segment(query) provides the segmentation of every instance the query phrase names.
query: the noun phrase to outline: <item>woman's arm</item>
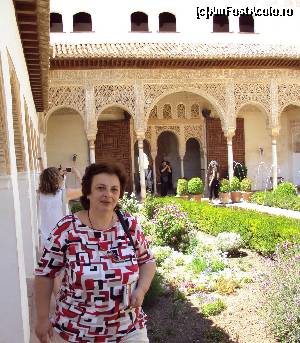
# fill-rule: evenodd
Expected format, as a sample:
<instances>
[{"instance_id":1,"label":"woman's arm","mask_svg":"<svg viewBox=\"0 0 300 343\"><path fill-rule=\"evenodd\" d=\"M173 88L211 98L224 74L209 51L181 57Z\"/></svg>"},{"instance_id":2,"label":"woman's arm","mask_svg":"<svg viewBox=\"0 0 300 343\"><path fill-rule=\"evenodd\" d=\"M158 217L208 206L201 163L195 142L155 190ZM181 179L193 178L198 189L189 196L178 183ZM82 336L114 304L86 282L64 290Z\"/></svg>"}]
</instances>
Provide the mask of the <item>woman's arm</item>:
<instances>
[{"instance_id":1,"label":"woman's arm","mask_svg":"<svg viewBox=\"0 0 300 343\"><path fill-rule=\"evenodd\" d=\"M35 331L38 338L41 343L49 343L48 336L52 339L53 334L52 330L52 326L49 319L50 309L50 303L52 291L53 291L54 279L49 277L43 276L35 276L35 299L37 315Z\"/></svg>"},{"instance_id":2,"label":"woman's arm","mask_svg":"<svg viewBox=\"0 0 300 343\"><path fill-rule=\"evenodd\" d=\"M156 270L156 263L154 262L150 262L148 263L142 264L139 268L139 274L138 285L136 289L132 292L130 303L130 306L134 308L136 307L140 307L142 305L144 298L145 295L149 289Z\"/></svg>"}]
</instances>

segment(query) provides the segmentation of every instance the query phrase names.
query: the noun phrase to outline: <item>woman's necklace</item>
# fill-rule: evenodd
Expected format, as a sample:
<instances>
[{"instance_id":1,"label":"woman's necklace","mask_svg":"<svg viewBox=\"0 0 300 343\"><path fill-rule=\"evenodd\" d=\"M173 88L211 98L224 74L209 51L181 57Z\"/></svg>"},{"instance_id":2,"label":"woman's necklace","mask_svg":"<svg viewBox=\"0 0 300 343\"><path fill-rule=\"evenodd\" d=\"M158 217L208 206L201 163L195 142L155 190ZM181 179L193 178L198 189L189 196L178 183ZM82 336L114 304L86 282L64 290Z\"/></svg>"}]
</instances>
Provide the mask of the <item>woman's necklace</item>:
<instances>
[{"instance_id":1,"label":"woman's necklace","mask_svg":"<svg viewBox=\"0 0 300 343\"><path fill-rule=\"evenodd\" d=\"M87 212L88 217L91 227L93 230L98 230L96 229L95 229L91 221L90 217L89 208ZM108 226L108 229L112 224L114 219L114 215L112 213L112 217L110 222Z\"/></svg>"}]
</instances>

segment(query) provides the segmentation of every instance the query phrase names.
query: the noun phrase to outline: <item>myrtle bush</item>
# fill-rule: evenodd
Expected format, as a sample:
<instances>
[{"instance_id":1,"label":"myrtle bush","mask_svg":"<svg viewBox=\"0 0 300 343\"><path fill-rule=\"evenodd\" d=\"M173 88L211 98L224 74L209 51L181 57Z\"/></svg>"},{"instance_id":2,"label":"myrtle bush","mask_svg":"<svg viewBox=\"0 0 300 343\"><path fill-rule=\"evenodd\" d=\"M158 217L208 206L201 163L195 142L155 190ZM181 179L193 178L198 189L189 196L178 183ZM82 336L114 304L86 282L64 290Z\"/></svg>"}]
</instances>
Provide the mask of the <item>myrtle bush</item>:
<instances>
[{"instance_id":1,"label":"myrtle bush","mask_svg":"<svg viewBox=\"0 0 300 343\"><path fill-rule=\"evenodd\" d=\"M274 189L273 194L284 196L296 196L297 194L297 189L295 185L293 183L289 182L284 182L280 184L279 184L275 190Z\"/></svg>"},{"instance_id":2,"label":"myrtle bush","mask_svg":"<svg viewBox=\"0 0 300 343\"><path fill-rule=\"evenodd\" d=\"M263 284L263 294L262 298L264 315L271 329L280 342L285 343L295 343L300 342L300 279L299 275L300 271L300 245L283 243L277 246L276 252L274 255L274 262L270 268L270 272Z\"/></svg>"},{"instance_id":3,"label":"myrtle bush","mask_svg":"<svg viewBox=\"0 0 300 343\"><path fill-rule=\"evenodd\" d=\"M192 223L189 221L187 213L183 211L180 205L174 205L166 205L162 207L157 208L154 212L154 216L153 221L156 227L156 234L159 241L156 243L164 244L168 245L176 250L184 251L188 248L189 242L189 237L188 233L192 228Z\"/></svg>"}]
</instances>

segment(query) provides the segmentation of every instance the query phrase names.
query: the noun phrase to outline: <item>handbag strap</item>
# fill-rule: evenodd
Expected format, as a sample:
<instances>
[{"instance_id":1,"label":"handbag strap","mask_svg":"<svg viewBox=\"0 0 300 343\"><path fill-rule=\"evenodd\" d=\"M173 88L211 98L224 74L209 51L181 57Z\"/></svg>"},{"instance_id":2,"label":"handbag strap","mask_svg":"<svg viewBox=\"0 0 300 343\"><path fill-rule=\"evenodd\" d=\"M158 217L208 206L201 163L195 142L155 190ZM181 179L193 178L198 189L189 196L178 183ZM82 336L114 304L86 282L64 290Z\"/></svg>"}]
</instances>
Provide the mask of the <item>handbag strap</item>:
<instances>
[{"instance_id":1,"label":"handbag strap","mask_svg":"<svg viewBox=\"0 0 300 343\"><path fill-rule=\"evenodd\" d=\"M125 220L120 210L117 210L115 211L122 226L125 233L129 239L132 246L134 250L135 253L136 251L136 250L133 239L130 233L129 229L128 224Z\"/></svg>"}]
</instances>

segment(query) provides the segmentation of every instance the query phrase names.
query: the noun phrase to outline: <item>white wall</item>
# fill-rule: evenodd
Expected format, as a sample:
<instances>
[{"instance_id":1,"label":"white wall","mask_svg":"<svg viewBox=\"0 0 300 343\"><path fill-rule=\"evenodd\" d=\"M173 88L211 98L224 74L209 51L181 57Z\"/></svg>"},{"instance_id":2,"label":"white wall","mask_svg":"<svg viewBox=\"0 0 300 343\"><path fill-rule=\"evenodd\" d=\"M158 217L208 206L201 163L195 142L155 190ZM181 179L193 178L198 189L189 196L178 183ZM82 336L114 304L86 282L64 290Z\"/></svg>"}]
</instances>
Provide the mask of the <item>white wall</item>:
<instances>
[{"instance_id":1,"label":"white wall","mask_svg":"<svg viewBox=\"0 0 300 343\"><path fill-rule=\"evenodd\" d=\"M104 3L100 1L88 0L50 0L51 12L57 12L63 15L65 33L51 33L51 42L70 42L74 43L85 42L119 42L121 36L123 41L163 42L167 41L180 42L234 42L254 42L293 44L298 41L298 22L300 17L299 8L294 8L294 16L288 17L270 17L263 16L255 18L255 34L247 34L239 33L238 17L230 15L230 33L212 33L213 29L212 18L208 19L202 18L197 20L197 6L223 8L227 6L237 9L241 9L247 6L261 8L290 8L295 5L295 1L263 1L259 0L241 2L237 0L226 1L216 0L212 2L208 0L200 1L192 0L188 1L176 0L113 0ZM72 33L72 15L80 11L84 11L92 14L93 28L94 33ZM149 31L152 33L130 33L130 14L136 11L142 11L148 15ZM158 16L162 12L169 12L175 15L177 20L177 33L159 33Z\"/></svg>"},{"instance_id":2,"label":"white wall","mask_svg":"<svg viewBox=\"0 0 300 343\"><path fill-rule=\"evenodd\" d=\"M30 338L29 315L26 279L26 267L31 265L31 269L27 272L32 275L33 269L33 245L32 232L36 231L37 227L32 227L31 206L34 202L31 187L30 175L25 171L26 187L20 187L19 177L16 166L12 112L12 104L8 53L12 61L20 86L21 115L24 116L24 97L28 108L28 113L35 129L37 130L38 124L35 107L33 100L22 46L15 17L14 5L12 0L0 1L0 50L2 67L5 102L7 117L8 148L10 163L10 175L0 177L0 211L2 234L0 244L0 272L2 276L0 286L0 343L28 343ZM20 199L27 199L28 208L22 213ZM28 170L28 160L26 136L24 135L26 167ZM23 134L27 131L23 127ZM23 126L25 121L22 117Z\"/></svg>"},{"instance_id":3,"label":"white wall","mask_svg":"<svg viewBox=\"0 0 300 343\"><path fill-rule=\"evenodd\" d=\"M271 138L270 133L266 126L266 117L258 108L251 106L245 106L237 116L244 118L245 149L245 162L247 169L247 176L253 181L252 188L258 190L272 187L268 180L272 175L272 157ZM262 153L260 152L260 148L263 148Z\"/></svg>"},{"instance_id":4,"label":"white wall","mask_svg":"<svg viewBox=\"0 0 300 343\"><path fill-rule=\"evenodd\" d=\"M48 162L48 166L54 166L58 167L61 163L63 167L72 167L72 157L75 152L77 155L77 166L83 175L85 168L89 163L88 146L87 139L82 118L72 110L68 109L62 109L55 113L53 113L50 117L47 123L46 148ZM69 187L80 187L80 185L72 173L67 175L66 185Z\"/></svg>"}]
</instances>

